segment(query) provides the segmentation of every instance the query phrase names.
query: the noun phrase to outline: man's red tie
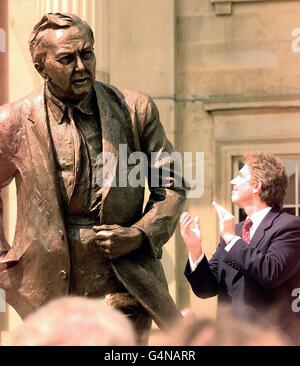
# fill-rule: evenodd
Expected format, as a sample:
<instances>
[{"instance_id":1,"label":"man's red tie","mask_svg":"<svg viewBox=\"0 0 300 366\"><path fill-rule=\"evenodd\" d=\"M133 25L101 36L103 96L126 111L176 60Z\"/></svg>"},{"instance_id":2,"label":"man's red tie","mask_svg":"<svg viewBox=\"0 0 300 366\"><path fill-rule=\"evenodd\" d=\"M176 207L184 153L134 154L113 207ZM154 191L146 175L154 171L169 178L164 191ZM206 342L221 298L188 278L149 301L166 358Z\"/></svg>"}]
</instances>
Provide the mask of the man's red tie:
<instances>
[{"instance_id":1,"label":"man's red tie","mask_svg":"<svg viewBox=\"0 0 300 366\"><path fill-rule=\"evenodd\" d=\"M250 229L253 224L252 220L250 219L246 219L243 224L242 231L242 240L249 244L250 242Z\"/></svg>"}]
</instances>

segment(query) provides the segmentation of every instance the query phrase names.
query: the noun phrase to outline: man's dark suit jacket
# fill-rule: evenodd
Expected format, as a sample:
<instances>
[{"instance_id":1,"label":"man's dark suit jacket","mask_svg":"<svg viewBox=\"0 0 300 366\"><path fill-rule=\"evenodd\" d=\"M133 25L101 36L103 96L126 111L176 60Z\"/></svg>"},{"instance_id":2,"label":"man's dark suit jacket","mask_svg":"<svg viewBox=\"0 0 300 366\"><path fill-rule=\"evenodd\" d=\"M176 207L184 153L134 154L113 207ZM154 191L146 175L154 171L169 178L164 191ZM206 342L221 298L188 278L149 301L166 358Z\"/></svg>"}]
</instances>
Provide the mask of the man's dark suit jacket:
<instances>
[{"instance_id":1,"label":"man's dark suit jacket","mask_svg":"<svg viewBox=\"0 0 300 366\"><path fill-rule=\"evenodd\" d=\"M221 240L215 254L209 262L204 258L193 273L188 262L186 267L185 274L195 294L202 299L218 295L218 315L220 319L222 313L221 308L228 304L235 319L241 318L279 329L277 329L292 337L293 341L300 340L300 312L293 312L292 303L295 299L292 295L292 289L300 287L300 218L288 214L274 206L263 220L255 232L249 244L240 239L233 246L228 253L224 248L227 244ZM237 235L241 236L243 221L236 226Z\"/></svg>"}]
</instances>

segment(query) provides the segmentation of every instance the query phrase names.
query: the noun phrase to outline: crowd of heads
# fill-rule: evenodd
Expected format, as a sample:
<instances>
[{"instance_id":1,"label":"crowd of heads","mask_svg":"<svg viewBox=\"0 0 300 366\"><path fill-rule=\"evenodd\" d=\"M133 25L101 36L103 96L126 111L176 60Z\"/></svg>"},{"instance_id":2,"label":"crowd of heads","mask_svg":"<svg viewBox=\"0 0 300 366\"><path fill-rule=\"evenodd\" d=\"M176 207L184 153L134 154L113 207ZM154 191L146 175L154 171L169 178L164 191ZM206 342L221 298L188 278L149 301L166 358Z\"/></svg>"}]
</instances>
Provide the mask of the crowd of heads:
<instances>
[{"instance_id":1,"label":"crowd of heads","mask_svg":"<svg viewBox=\"0 0 300 366\"><path fill-rule=\"evenodd\" d=\"M28 317L24 322L14 333L11 340L12 344L18 346L126 346L132 346L136 344L135 332L130 322L122 313L99 300L80 297L65 297L50 302Z\"/></svg>"},{"instance_id":2,"label":"crowd of heads","mask_svg":"<svg viewBox=\"0 0 300 366\"><path fill-rule=\"evenodd\" d=\"M100 300L75 297L66 297L52 301L47 304L28 317L24 322L12 335L10 341L11 345L20 346L130 346L139 345L133 326L126 316L119 311L107 305ZM164 332L153 330L149 345L156 346L236 346L289 345L289 341L281 334L272 330L268 330L264 327L256 324L234 319L229 315L220 322L209 318L196 316L193 310L183 311L183 318Z\"/></svg>"}]
</instances>

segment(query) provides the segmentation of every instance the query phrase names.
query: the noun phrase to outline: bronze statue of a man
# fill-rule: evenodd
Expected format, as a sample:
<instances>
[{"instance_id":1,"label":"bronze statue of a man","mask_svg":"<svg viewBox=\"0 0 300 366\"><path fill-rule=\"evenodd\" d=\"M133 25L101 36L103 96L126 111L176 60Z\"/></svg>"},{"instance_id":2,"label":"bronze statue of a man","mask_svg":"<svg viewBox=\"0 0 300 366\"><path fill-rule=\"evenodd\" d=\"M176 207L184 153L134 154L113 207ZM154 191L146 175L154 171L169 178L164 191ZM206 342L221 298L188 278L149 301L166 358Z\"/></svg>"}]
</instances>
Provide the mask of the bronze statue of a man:
<instances>
[{"instance_id":1,"label":"bronze statue of a man","mask_svg":"<svg viewBox=\"0 0 300 366\"><path fill-rule=\"evenodd\" d=\"M149 331L152 318L161 328L180 316L168 292L167 285L160 261L162 246L173 233L185 199L185 188L175 184L176 179L182 180L172 169L174 162L169 155L174 151L166 137L156 106L150 98L138 92L123 90L95 81L94 35L88 24L73 14L49 13L34 28L29 41L31 54L35 67L45 81L44 86L22 100L5 105L0 110L0 188L7 185L15 178L17 190L17 222L13 246L7 243L0 224L0 288L6 289L6 299L23 318L51 299L68 294L91 297L106 297L107 302L120 309L132 319L140 337ZM128 164L126 171L120 169L119 145L127 146L127 154L138 151L142 152L150 159L153 152L157 152L155 162L145 170L160 172L169 167L168 184L153 186L149 177L150 198L143 211L144 191L143 186L117 184L137 166ZM111 165L98 158L105 153L114 155L116 164ZM98 174L101 169L103 177L114 185L101 184Z\"/></svg>"}]
</instances>

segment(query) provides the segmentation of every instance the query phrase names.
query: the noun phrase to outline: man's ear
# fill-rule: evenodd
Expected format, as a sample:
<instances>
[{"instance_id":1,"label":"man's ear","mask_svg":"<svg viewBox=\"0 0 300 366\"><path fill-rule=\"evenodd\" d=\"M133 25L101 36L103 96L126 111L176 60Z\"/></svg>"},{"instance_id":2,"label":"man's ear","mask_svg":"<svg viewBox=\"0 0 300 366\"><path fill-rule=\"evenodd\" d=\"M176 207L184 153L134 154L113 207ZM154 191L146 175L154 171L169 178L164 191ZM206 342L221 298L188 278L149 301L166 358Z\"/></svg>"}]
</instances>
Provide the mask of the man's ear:
<instances>
[{"instance_id":1,"label":"man's ear","mask_svg":"<svg viewBox=\"0 0 300 366\"><path fill-rule=\"evenodd\" d=\"M35 62L34 64L35 68L38 72L44 79L46 81L48 81L48 76L45 71L44 68L43 64Z\"/></svg>"},{"instance_id":2,"label":"man's ear","mask_svg":"<svg viewBox=\"0 0 300 366\"><path fill-rule=\"evenodd\" d=\"M262 188L262 184L260 180L255 180L255 184L253 189L253 193L258 193L260 192Z\"/></svg>"}]
</instances>

